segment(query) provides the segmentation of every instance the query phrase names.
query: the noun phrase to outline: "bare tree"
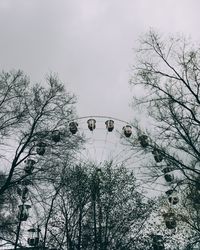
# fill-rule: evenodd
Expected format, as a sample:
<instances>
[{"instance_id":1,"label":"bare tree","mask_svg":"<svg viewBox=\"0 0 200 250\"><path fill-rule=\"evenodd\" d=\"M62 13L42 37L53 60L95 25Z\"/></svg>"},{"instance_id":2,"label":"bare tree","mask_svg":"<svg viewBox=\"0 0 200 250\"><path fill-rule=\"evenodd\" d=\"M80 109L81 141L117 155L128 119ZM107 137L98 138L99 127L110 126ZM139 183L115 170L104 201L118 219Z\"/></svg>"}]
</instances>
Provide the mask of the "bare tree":
<instances>
[{"instance_id":1,"label":"bare tree","mask_svg":"<svg viewBox=\"0 0 200 250\"><path fill-rule=\"evenodd\" d=\"M66 132L68 120L73 118L73 114L75 99L75 97L66 92L63 85L56 76L51 76L47 78L47 82L48 86L46 88L38 84L31 86L25 76L20 72L15 73L3 73L1 77L2 90L1 101L2 108L0 112L1 120L0 131L2 135L2 154L9 162L6 167L7 177L6 182L0 188L0 194L2 194L11 186L20 181L23 177L20 173L22 164L24 160L31 156L35 157L36 155L40 156L44 155L45 151L49 152L50 148L57 147L56 143L53 142L52 137L54 132L58 132L62 138L68 135ZM4 151L5 149L10 151L9 155L4 156Z\"/></svg>"},{"instance_id":2,"label":"bare tree","mask_svg":"<svg viewBox=\"0 0 200 250\"><path fill-rule=\"evenodd\" d=\"M141 46L137 52L137 61L133 67L134 75L130 81L133 86L141 86L144 90L145 95L134 98L134 104L144 105L147 109L152 125L156 131L151 138L160 148L164 157L175 166L180 169L187 179L194 180L193 175L199 175L199 161L200 157L199 146L199 127L200 123L199 110L200 99L199 98L199 63L200 65L199 57L200 49L194 47L183 38L170 38L168 41L163 39L153 31L151 31L141 39Z\"/></svg>"},{"instance_id":3,"label":"bare tree","mask_svg":"<svg viewBox=\"0 0 200 250\"><path fill-rule=\"evenodd\" d=\"M0 199L2 203L0 207L1 221L1 227L0 238L12 244L19 245L22 243L14 243L13 237L15 237L17 224L18 204L23 203L27 200L32 203L33 206L37 206L37 203L41 204L41 199L44 198L43 205L48 212L50 198L55 199L54 188L59 189L63 169L72 161L74 152L78 150L80 145L83 141L81 135L72 136L68 128L68 124L69 120L73 120L75 116L75 109L74 105L76 101L75 96L67 92L57 76L53 75L48 76L44 85L38 84L32 85L22 71L13 71L8 73L2 72L0 76L0 83L1 87L0 92L0 135L1 139L0 148L1 162L3 166L2 171L3 178L0 182ZM5 215L5 206L12 204L13 212L8 219ZM23 194L24 190L28 190L29 195ZM19 233L17 238L21 239L23 235ZM11 218L14 224L8 224ZM48 224L48 217L45 223ZM48 199L44 200L48 194ZM40 217L46 219L44 215ZM9 199L14 202L8 202ZM41 213L45 210L40 210Z\"/></svg>"},{"instance_id":4,"label":"bare tree","mask_svg":"<svg viewBox=\"0 0 200 250\"><path fill-rule=\"evenodd\" d=\"M148 164L157 176L164 175L166 182L175 184L172 189L178 186L183 193L188 193L188 196L199 197L200 184L199 186L200 167L199 163L200 159L200 135L199 131L200 125L200 97L199 93L200 87L200 50L198 46L194 46L190 41L182 37L170 37L166 39L152 30L141 38L139 48L136 52L136 62L132 69L133 71L133 76L130 81L131 85L135 87L134 105L142 107L151 126L146 127L148 131L148 143L144 145L140 136L144 134L140 126L135 126L138 132L137 143L133 142L133 146L140 146L140 148L145 148L145 152L152 152L155 161ZM175 171L179 172L177 181L167 177ZM193 223L196 223L194 218Z\"/></svg>"}]
</instances>

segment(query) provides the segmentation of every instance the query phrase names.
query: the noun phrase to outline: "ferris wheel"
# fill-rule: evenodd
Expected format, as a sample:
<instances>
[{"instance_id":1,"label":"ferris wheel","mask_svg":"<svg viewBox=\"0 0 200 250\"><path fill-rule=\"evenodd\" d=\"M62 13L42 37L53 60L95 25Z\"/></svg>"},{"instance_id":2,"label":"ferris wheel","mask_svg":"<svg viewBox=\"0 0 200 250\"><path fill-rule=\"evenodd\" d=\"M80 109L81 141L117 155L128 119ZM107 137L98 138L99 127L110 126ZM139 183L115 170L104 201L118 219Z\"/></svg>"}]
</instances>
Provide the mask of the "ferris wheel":
<instances>
[{"instance_id":1,"label":"ferris wheel","mask_svg":"<svg viewBox=\"0 0 200 250\"><path fill-rule=\"evenodd\" d=\"M157 194L165 194L169 209L164 215L165 224L168 229L175 229L177 224L173 210L173 207L179 203L178 193L173 184L175 177L173 173L173 168L167 167L162 167L162 163L164 158L159 148L151 145L152 143L149 137L144 132L136 130L132 124L117 118L104 116L85 116L69 121L68 126L69 131L72 137L83 136L85 140L84 147L77 151L76 151L73 157L76 164L83 163L88 164L89 162L100 168L104 166L105 162L112 162L113 167L123 165L133 173L139 186L140 190L146 191L147 197L151 197ZM20 194L22 198L22 203L19 207L18 217L19 221L26 221L29 216L28 210L32 207L26 202L28 191L28 183L23 182ZM150 170L144 163L149 160L156 162L155 164L160 165L164 174L160 179L152 181ZM38 244L40 229L36 227L34 228L29 228L29 240L28 244L33 246ZM24 171L29 175L33 170L36 162L32 159L27 159ZM45 143L40 142L37 146L36 153L41 156L45 153ZM56 143L60 141L60 135L59 131L54 131L51 136L53 141ZM139 150L132 150L131 145L136 145Z\"/></svg>"}]
</instances>

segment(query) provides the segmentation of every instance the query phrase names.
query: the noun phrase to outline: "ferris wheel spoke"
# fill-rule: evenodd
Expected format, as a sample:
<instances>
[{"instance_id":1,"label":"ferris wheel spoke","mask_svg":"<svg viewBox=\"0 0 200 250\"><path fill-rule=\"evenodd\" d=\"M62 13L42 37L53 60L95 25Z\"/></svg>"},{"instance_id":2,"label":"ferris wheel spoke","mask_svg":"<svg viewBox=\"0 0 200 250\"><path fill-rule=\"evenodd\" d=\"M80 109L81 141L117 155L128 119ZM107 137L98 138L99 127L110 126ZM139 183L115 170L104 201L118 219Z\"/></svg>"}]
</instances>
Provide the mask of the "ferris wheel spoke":
<instances>
[{"instance_id":1,"label":"ferris wheel spoke","mask_svg":"<svg viewBox=\"0 0 200 250\"><path fill-rule=\"evenodd\" d=\"M142 161L140 160L135 160L135 159L132 161L128 161L134 158L136 155L137 157L137 153L133 154L126 155L128 156L126 157L121 157L123 153L124 154L126 151L126 149L123 149L117 156L116 158L115 156L115 160L118 160L118 158L122 158L118 161L115 161L116 166L117 165L119 164L119 165L123 163L126 163L126 167L131 166L136 163Z\"/></svg>"},{"instance_id":2,"label":"ferris wheel spoke","mask_svg":"<svg viewBox=\"0 0 200 250\"><path fill-rule=\"evenodd\" d=\"M106 132L104 143L104 145L101 155L100 162L102 162L103 157L106 145L107 142L108 132Z\"/></svg>"}]
</instances>

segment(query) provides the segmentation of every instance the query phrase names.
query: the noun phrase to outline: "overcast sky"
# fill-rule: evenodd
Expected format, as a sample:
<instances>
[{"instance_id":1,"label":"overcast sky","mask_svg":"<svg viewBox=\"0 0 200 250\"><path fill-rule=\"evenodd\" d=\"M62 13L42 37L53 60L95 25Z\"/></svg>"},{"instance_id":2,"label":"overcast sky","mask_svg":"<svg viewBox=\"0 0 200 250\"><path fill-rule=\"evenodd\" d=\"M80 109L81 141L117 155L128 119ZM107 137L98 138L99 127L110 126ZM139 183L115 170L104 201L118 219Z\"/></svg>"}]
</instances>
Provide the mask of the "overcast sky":
<instances>
[{"instance_id":1,"label":"overcast sky","mask_svg":"<svg viewBox=\"0 0 200 250\"><path fill-rule=\"evenodd\" d=\"M79 117L90 115L101 115L110 116L129 121L133 120L135 111L129 107L133 93L128 83L131 74L130 67L134 62L134 53L133 48L137 48L139 36L147 32L152 28L163 34L175 34L180 33L186 36L191 36L192 40L199 43L200 39L199 19L200 1L196 0L0 0L0 70L22 69L29 76L32 82L43 82L47 74L54 71L65 84L67 90L74 92L78 98L77 110ZM120 147L111 134L104 139L101 133L97 141L101 144L98 151L98 144L94 142L92 151L88 146L89 157L96 157L102 160L107 146L111 148L110 152L115 152L116 159L122 160L127 154ZM136 166L136 158L131 159L131 163L128 167ZM109 141L113 143L114 147L110 147ZM103 139L105 144L101 143Z\"/></svg>"},{"instance_id":2,"label":"overcast sky","mask_svg":"<svg viewBox=\"0 0 200 250\"><path fill-rule=\"evenodd\" d=\"M137 47L137 41L140 35L148 31L150 27L156 29L162 33L181 33L191 36L193 40L198 41L200 37L199 18L200 0L97 0L0 0L0 68L5 70L16 69L21 69L30 76L32 81L42 82L48 72L56 72L65 84L67 89L74 92L78 98L78 103L77 107L79 116L90 115L107 115L128 120L132 120L134 112L128 106L131 100L131 94L128 82L130 75L130 66L133 62L134 54L132 48Z\"/></svg>"}]
</instances>

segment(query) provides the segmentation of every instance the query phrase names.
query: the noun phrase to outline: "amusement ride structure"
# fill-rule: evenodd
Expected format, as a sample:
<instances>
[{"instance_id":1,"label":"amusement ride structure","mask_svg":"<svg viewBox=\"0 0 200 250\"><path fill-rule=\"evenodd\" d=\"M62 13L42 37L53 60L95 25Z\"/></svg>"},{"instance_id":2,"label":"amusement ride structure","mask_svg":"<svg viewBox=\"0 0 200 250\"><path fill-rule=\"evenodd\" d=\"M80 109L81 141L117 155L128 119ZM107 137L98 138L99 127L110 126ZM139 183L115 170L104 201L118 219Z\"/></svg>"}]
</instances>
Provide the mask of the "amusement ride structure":
<instances>
[{"instance_id":1,"label":"amusement ride structure","mask_svg":"<svg viewBox=\"0 0 200 250\"><path fill-rule=\"evenodd\" d=\"M125 164L127 168L134 172L135 176L139 181L149 175L149 169L145 172L140 165L141 161L141 150L143 155L146 153L154 160L157 165L162 164L164 157L161 150L151 140L146 133L139 130L135 130L134 126L127 122L116 118L104 116L87 116L71 120L68 124L68 129L72 136L76 137L79 134L84 135L86 142L84 148L77 152L75 158L77 162L86 162L90 161L97 165L100 169L105 161L113 161L113 165ZM179 203L178 193L174 185L175 176L173 172L175 170L170 166L162 167L163 176L162 176L165 188L168 187L167 190L162 189L156 182L153 189L152 182L149 187L148 182L142 186L145 188L149 188L151 197L155 187L162 193L165 193L168 204L168 210L162 215L167 229L171 230L175 230L177 223L174 207ZM18 245L21 227L27 227L25 225L28 220L32 205L30 202L29 191L31 184L31 176L34 171L36 163L35 159L30 157L24 161L24 172L27 177L23 179L17 190L21 203L19 207L17 216L18 222L15 245L15 249L19 249ZM40 225L38 225L33 227L27 228L28 235L27 238L27 247L22 249L46 249L45 246L41 246L42 237ZM158 234L153 236L152 246L154 250L160 250L164 249L163 236ZM48 146L44 141L39 141L36 146L35 150L38 157L43 157ZM59 143L62 136L62 131L56 130L50 133L51 139L54 143ZM134 153L131 149L130 145L135 145L141 149L139 152Z\"/></svg>"}]
</instances>

